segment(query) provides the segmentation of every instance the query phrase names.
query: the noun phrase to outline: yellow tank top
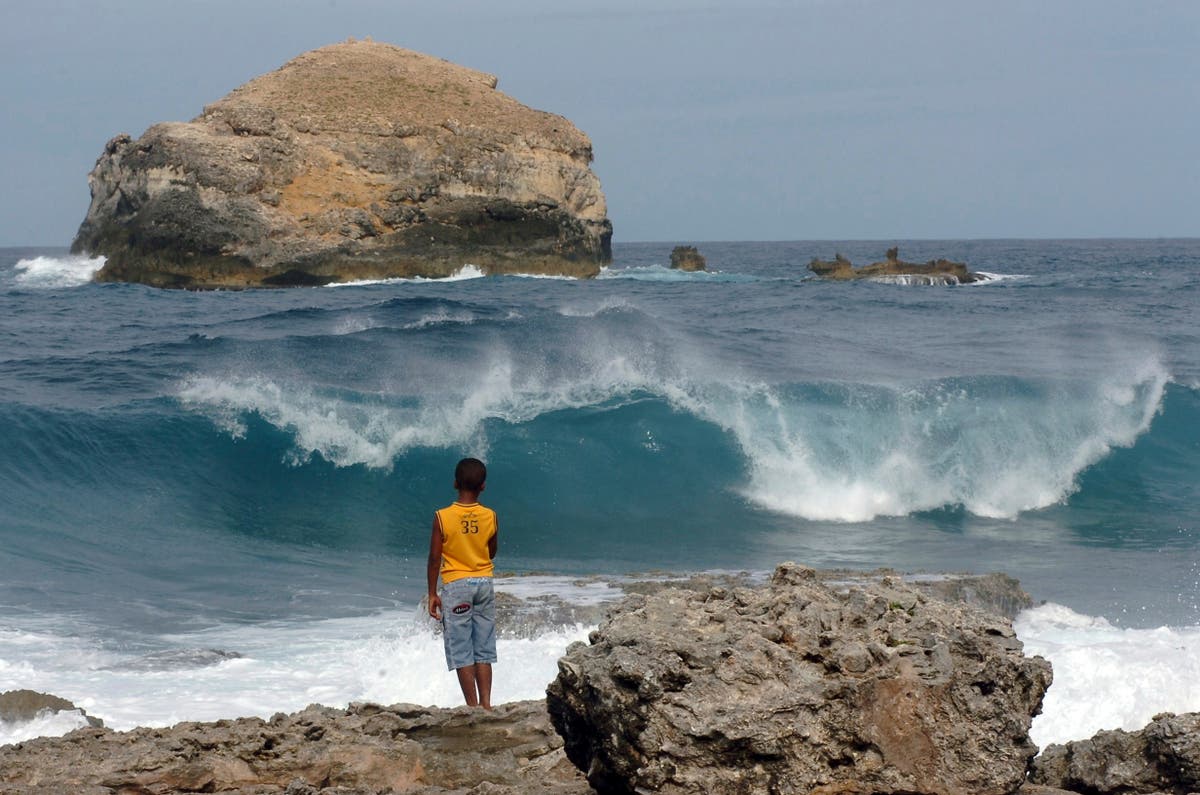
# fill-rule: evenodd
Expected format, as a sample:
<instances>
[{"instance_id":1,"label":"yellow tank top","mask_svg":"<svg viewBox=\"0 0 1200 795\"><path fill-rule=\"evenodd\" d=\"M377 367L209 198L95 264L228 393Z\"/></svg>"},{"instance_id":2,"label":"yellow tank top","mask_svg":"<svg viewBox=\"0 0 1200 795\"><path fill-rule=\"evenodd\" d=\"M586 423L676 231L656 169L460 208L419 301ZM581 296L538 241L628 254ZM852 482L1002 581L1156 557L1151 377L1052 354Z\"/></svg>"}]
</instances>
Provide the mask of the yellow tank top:
<instances>
[{"instance_id":1,"label":"yellow tank top","mask_svg":"<svg viewBox=\"0 0 1200 795\"><path fill-rule=\"evenodd\" d=\"M492 577L494 567L488 551L488 543L497 531L496 512L477 503L468 505L456 502L436 512L439 519L443 539L441 573L442 582L446 583L467 577Z\"/></svg>"}]
</instances>

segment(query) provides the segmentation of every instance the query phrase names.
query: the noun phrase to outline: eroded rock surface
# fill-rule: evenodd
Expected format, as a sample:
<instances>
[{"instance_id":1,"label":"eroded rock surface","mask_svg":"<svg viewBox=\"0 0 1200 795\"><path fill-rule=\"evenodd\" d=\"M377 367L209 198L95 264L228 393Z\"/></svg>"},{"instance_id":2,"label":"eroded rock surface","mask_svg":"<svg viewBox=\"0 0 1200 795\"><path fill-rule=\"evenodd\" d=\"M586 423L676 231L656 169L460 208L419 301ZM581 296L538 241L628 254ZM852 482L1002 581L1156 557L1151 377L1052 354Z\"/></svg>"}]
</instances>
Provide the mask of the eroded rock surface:
<instances>
[{"instance_id":1,"label":"eroded rock surface","mask_svg":"<svg viewBox=\"0 0 1200 795\"><path fill-rule=\"evenodd\" d=\"M865 279L925 284L963 284L988 280L986 275L970 271L964 263L955 262L941 258L923 263L906 262L899 259L898 247L887 250L885 260L858 268L839 253L832 262L814 258L808 268L821 278L836 280L846 280Z\"/></svg>"},{"instance_id":2,"label":"eroded rock surface","mask_svg":"<svg viewBox=\"0 0 1200 795\"><path fill-rule=\"evenodd\" d=\"M1031 779L1035 783L1092 795L1112 793L1172 793L1183 795L1200 791L1200 713L1173 714L1165 713L1155 716L1149 725L1136 733L1117 730L1100 732L1090 739L1048 746L1036 760Z\"/></svg>"},{"instance_id":3,"label":"eroded rock surface","mask_svg":"<svg viewBox=\"0 0 1200 795\"><path fill-rule=\"evenodd\" d=\"M590 169L592 142L565 118L526 107L496 89L496 77L383 43L346 42L308 52L236 89L188 123L157 123L136 140L124 134L110 140L88 179L93 200L72 249L108 257L97 279L191 288L308 285L365 278L450 275L469 262L490 273L523 272L592 276L611 258L611 226L598 179Z\"/></svg>"},{"instance_id":4,"label":"eroded rock surface","mask_svg":"<svg viewBox=\"0 0 1200 795\"><path fill-rule=\"evenodd\" d=\"M592 791L563 754L561 741L550 726L543 701L502 705L492 711L356 704L345 710L314 706L292 715L278 715L267 721L255 718L202 723L183 723L167 729L138 729L126 733L84 728L59 738L43 738L0 748L0 791L9 795L44 795L57 792L95 794L138 793L229 792L302 795L321 793L475 793L479 795L583 795Z\"/></svg>"},{"instance_id":5,"label":"eroded rock surface","mask_svg":"<svg viewBox=\"0 0 1200 795\"><path fill-rule=\"evenodd\" d=\"M1036 751L1027 734L1051 678L1050 665L1040 658L1026 658L1007 618L957 602L944 601L917 586L892 577L840 586L824 583L813 570L785 563L762 588L673 590L627 599L585 644L574 644L560 662L560 674L548 690L548 707L569 756L601 793L965 793L999 795L1017 790Z\"/></svg>"}]
</instances>

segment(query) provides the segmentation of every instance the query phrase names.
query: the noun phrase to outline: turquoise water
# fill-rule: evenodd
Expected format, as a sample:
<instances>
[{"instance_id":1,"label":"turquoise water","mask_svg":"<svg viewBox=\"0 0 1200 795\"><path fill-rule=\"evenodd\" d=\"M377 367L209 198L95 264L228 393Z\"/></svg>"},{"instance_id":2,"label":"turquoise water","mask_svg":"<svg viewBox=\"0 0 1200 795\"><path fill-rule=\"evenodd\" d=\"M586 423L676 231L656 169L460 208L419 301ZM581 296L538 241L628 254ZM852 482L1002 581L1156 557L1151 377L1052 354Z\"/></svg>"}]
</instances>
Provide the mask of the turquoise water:
<instances>
[{"instance_id":1,"label":"turquoise water","mask_svg":"<svg viewBox=\"0 0 1200 795\"><path fill-rule=\"evenodd\" d=\"M120 633L154 633L201 625L358 614L419 595L430 512L448 499L453 462L466 453L484 456L492 469L487 497L503 518L502 569L612 575L639 570L764 569L785 558L822 566L1009 571L1037 596L1137 625L1193 623L1198 599L1196 508L1200 491L1199 241L951 241L902 243L905 259L947 256L1001 277L983 285L952 287L826 283L808 278L807 259L840 251L858 262L877 257L884 243L738 243L705 245L712 274L682 274L663 269L670 245L624 244L604 277L591 281L494 277L279 291L188 293L84 281L93 264L53 249L0 251L0 615L70 614Z\"/></svg>"}]
</instances>

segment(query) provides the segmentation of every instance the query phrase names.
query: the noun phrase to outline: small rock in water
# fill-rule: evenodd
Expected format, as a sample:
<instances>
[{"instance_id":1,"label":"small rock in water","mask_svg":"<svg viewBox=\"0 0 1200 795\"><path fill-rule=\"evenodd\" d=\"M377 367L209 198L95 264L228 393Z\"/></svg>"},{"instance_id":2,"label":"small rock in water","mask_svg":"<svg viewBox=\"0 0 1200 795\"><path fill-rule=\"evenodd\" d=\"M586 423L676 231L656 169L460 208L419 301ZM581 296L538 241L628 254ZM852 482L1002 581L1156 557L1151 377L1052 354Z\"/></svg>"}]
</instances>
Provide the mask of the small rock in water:
<instances>
[{"instance_id":1,"label":"small rock in water","mask_svg":"<svg viewBox=\"0 0 1200 795\"><path fill-rule=\"evenodd\" d=\"M178 670L211 666L228 660L241 658L244 656L238 652L216 649L172 649L147 654L128 661L109 666L107 670L152 671Z\"/></svg>"},{"instance_id":2,"label":"small rock in water","mask_svg":"<svg viewBox=\"0 0 1200 795\"><path fill-rule=\"evenodd\" d=\"M103 727L103 721L98 718L87 715L86 711L77 707L70 701L57 696L26 689L0 692L0 721L11 723L30 721L45 713L52 712L79 711L92 727Z\"/></svg>"},{"instance_id":3,"label":"small rock in water","mask_svg":"<svg viewBox=\"0 0 1200 795\"><path fill-rule=\"evenodd\" d=\"M706 259L695 246L681 246L675 246L670 255L671 268L686 271L706 271Z\"/></svg>"}]
</instances>

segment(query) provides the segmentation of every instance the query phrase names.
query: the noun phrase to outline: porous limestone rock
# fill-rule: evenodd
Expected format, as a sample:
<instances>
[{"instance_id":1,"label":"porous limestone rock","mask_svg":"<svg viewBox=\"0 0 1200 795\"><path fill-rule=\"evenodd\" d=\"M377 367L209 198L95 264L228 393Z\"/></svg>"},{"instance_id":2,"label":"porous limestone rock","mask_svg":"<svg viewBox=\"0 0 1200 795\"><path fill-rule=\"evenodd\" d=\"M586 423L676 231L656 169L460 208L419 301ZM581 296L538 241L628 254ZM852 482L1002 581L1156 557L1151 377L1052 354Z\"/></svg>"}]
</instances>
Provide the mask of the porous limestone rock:
<instances>
[{"instance_id":1,"label":"porous limestone rock","mask_svg":"<svg viewBox=\"0 0 1200 795\"><path fill-rule=\"evenodd\" d=\"M600 793L916 793L1002 795L1019 789L1036 749L1027 733L1052 677L1049 664L1039 657L1026 658L1007 618L959 602L943 601L925 590L894 577L839 586L823 582L813 570L784 563L763 588L676 589L626 599L589 640L569 648L548 691L548 707L567 754Z\"/></svg>"},{"instance_id":2,"label":"porous limestone rock","mask_svg":"<svg viewBox=\"0 0 1200 795\"><path fill-rule=\"evenodd\" d=\"M1035 783L1092 795L1154 793L1173 793L1177 795L1200 792L1200 713L1173 714L1163 713L1154 717L1151 723L1140 731L1128 732L1122 730L1102 731L1090 739L1048 746L1035 761L1031 779Z\"/></svg>"},{"instance_id":3,"label":"porous limestone rock","mask_svg":"<svg viewBox=\"0 0 1200 795\"><path fill-rule=\"evenodd\" d=\"M695 246L681 246L673 247L670 257L670 268L686 271L706 271L706 259Z\"/></svg>"},{"instance_id":4,"label":"porous limestone rock","mask_svg":"<svg viewBox=\"0 0 1200 795\"><path fill-rule=\"evenodd\" d=\"M302 795L362 793L474 793L484 795L585 795L592 790L565 757L540 700L498 706L494 712L466 708L442 709L403 705L354 704L345 710L314 706L290 715L277 715L268 721L256 718L180 724L166 729L138 729L128 732L84 728L56 738L42 738L0 748L0 792L12 795L151 793L232 792Z\"/></svg>"},{"instance_id":5,"label":"porous limestone rock","mask_svg":"<svg viewBox=\"0 0 1200 795\"><path fill-rule=\"evenodd\" d=\"M611 228L600 183L591 169L592 142L566 118L528 108L496 89L496 77L411 51L372 41L351 41L310 51L232 91L190 122L155 124L137 139L122 134L109 141L89 177L92 201L71 250L108 257L96 279L190 288L308 285L365 278L448 276L470 263L489 273L529 272L589 277L611 258Z\"/></svg>"},{"instance_id":6,"label":"porous limestone rock","mask_svg":"<svg viewBox=\"0 0 1200 795\"><path fill-rule=\"evenodd\" d=\"M865 279L923 284L963 284L988 280L986 275L970 271L964 263L955 262L941 258L923 263L913 263L900 260L897 246L886 251L886 259L860 268L854 268L850 260L838 253L833 261L824 261L814 257L808 268L819 277L838 281Z\"/></svg>"}]
</instances>

